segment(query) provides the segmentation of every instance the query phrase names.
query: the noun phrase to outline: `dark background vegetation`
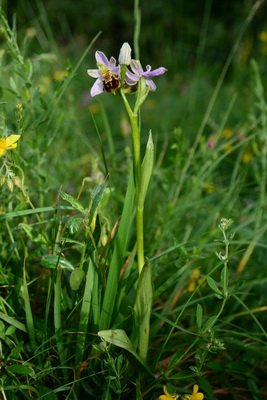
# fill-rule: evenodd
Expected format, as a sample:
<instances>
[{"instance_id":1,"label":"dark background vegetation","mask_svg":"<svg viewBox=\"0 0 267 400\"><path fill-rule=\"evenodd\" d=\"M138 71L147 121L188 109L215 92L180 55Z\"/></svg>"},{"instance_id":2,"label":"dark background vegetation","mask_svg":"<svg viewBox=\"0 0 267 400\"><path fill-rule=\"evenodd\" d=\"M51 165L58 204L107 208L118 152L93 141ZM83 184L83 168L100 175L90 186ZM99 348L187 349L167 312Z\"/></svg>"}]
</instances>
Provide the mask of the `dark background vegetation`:
<instances>
[{"instance_id":1,"label":"dark background vegetation","mask_svg":"<svg viewBox=\"0 0 267 400\"><path fill-rule=\"evenodd\" d=\"M242 23L246 18L256 0L226 0L222 1L212 0L156 0L152 1L142 0L140 4L142 15L142 25L140 43L144 64L153 61L157 64L163 62L169 66L173 64L178 68L186 63L187 69L194 65L197 56L203 57L203 61L210 62L214 64L224 62L232 46L237 33ZM18 28L22 30L42 15L42 24L46 23L42 13L45 8L54 38L64 49L82 51L84 46L101 30L102 34L95 47L104 49L109 54L116 54L122 42L127 41L131 44L133 35L133 1L115 0L102 1L96 0L58 0L33 1L25 0L4 0L9 19L16 15ZM257 34L266 27L267 4L265 3L255 17L245 34L253 41L252 52L257 51Z\"/></svg>"}]
</instances>

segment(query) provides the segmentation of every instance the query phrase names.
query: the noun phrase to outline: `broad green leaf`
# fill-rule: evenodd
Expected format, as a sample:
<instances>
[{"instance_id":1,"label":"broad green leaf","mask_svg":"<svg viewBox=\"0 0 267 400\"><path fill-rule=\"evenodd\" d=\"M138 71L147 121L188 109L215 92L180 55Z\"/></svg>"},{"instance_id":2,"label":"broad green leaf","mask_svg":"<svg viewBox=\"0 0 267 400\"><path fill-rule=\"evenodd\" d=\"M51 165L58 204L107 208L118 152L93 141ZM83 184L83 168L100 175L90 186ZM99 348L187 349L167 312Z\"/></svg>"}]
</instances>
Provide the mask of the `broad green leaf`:
<instances>
[{"instance_id":1,"label":"broad green leaf","mask_svg":"<svg viewBox=\"0 0 267 400\"><path fill-rule=\"evenodd\" d=\"M221 295L222 295L222 294L221 290L217 287L217 285L213 279L213 277L212 279L209 275L207 278L207 282L211 289L215 291L217 293Z\"/></svg>"},{"instance_id":2,"label":"broad green leaf","mask_svg":"<svg viewBox=\"0 0 267 400\"><path fill-rule=\"evenodd\" d=\"M80 285L84 278L85 274L83 270L79 268L77 268L71 273L70 278L70 282L69 282L71 287L74 291L79 289Z\"/></svg>"},{"instance_id":3,"label":"broad green leaf","mask_svg":"<svg viewBox=\"0 0 267 400\"><path fill-rule=\"evenodd\" d=\"M150 319L152 307L153 297L153 291L152 272L151 263L147 260L144 266L138 280L136 296L134 308L135 312L134 316L135 318L135 325L138 329L139 333L138 338L139 336L139 354L143 361L146 361L149 340L150 326Z\"/></svg>"},{"instance_id":4,"label":"broad green leaf","mask_svg":"<svg viewBox=\"0 0 267 400\"><path fill-rule=\"evenodd\" d=\"M103 330L98 332L98 336L102 338L107 342L117 346L126 350L132 354L142 365L147 371L151 374L151 373L146 365L142 360L134 349L132 344L130 340L124 330L119 329L116 329L112 330Z\"/></svg>"},{"instance_id":5,"label":"broad green leaf","mask_svg":"<svg viewBox=\"0 0 267 400\"><path fill-rule=\"evenodd\" d=\"M14 374L17 374L30 375L34 374L34 372L32 368L24 365L18 364L13 364L7 369Z\"/></svg>"},{"instance_id":6,"label":"broad green leaf","mask_svg":"<svg viewBox=\"0 0 267 400\"><path fill-rule=\"evenodd\" d=\"M74 268L70 262L65 259L64 260L61 256L59 259L58 255L47 255L41 258L41 266L45 267L46 268L56 268L59 264L62 269L64 269L68 270L73 272Z\"/></svg>"},{"instance_id":7,"label":"broad green leaf","mask_svg":"<svg viewBox=\"0 0 267 400\"><path fill-rule=\"evenodd\" d=\"M62 199L68 202L72 205L73 208L82 213L85 213L85 210L78 200L77 200L72 196L62 191L59 192L59 193Z\"/></svg>"}]
</instances>

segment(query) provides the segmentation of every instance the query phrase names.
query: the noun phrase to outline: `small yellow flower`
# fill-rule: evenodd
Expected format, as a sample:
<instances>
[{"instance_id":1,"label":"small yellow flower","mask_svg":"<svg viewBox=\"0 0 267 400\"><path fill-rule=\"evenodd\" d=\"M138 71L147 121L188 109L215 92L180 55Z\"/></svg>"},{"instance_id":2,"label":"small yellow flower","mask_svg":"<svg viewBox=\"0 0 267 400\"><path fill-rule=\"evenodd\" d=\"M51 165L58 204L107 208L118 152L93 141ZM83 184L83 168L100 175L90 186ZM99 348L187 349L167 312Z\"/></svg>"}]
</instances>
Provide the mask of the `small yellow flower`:
<instances>
[{"instance_id":1,"label":"small yellow flower","mask_svg":"<svg viewBox=\"0 0 267 400\"><path fill-rule=\"evenodd\" d=\"M227 139L233 136L233 129L231 128L227 128L223 130L222 133L222 137Z\"/></svg>"},{"instance_id":2,"label":"small yellow flower","mask_svg":"<svg viewBox=\"0 0 267 400\"><path fill-rule=\"evenodd\" d=\"M192 271L190 275L190 279L191 281L187 289L188 292L193 292L196 288L204 279L204 277L201 277L200 274L200 269L196 269Z\"/></svg>"},{"instance_id":3,"label":"small yellow flower","mask_svg":"<svg viewBox=\"0 0 267 400\"><path fill-rule=\"evenodd\" d=\"M253 157L253 154L248 150L244 152L241 159L242 161L242 163L247 164L249 164L251 161Z\"/></svg>"},{"instance_id":4,"label":"small yellow flower","mask_svg":"<svg viewBox=\"0 0 267 400\"><path fill-rule=\"evenodd\" d=\"M164 395L161 395L159 398L159 400L177 399L179 399L180 396L175 394L170 394L167 390L166 386L163 387Z\"/></svg>"},{"instance_id":5,"label":"small yellow flower","mask_svg":"<svg viewBox=\"0 0 267 400\"><path fill-rule=\"evenodd\" d=\"M193 391L192 395L187 395L187 397L185 397L185 400L203 400L204 396L202 393L198 392L199 387L197 386L199 385L194 385L193 387Z\"/></svg>"},{"instance_id":6,"label":"small yellow flower","mask_svg":"<svg viewBox=\"0 0 267 400\"><path fill-rule=\"evenodd\" d=\"M178 400L203 400L205 395L198 391L199 388L198 385L194 385L193 387L193 391L191 395L184 395L170 394L167 390L166 386L164 386L163 390L165 394L160 396L159 399L160 400L167 400L171 399Z\"/></svg>"},{"instance_id":7,"label":"small yellow flower","mask_svg":"<svg viewBox=\"0 0 267 400\"><path fill-rule=\"evenodd\" d=\"M263 43L267 43L267 32L264 31L258 34L258 36L259 40L263 42Z\"/></svg>"},{"instance_id":8,"label":"small yellow flower","mask_svg":"<svg viewBox=\"0 0 267 400\"><path fill-rule=\"evenodd\" d=\"M9 137L5 138L0 138L0 157L5 154L7 149L12 149L17 147L17 143L16 143L19 139L21 135L10 135Z\"/></svg>"},{"instance_id":9,"label":"small yellow flower","mask_svg":"<svg viewBox=\"0 0 267 400\"><path fill-rule=\"evenodd\" d=\"M63 81L65 77L67 77L68 74L66 70L56 70L53 74L54 81L55 80L59 82Z\"/></svg>"}]
</instances>

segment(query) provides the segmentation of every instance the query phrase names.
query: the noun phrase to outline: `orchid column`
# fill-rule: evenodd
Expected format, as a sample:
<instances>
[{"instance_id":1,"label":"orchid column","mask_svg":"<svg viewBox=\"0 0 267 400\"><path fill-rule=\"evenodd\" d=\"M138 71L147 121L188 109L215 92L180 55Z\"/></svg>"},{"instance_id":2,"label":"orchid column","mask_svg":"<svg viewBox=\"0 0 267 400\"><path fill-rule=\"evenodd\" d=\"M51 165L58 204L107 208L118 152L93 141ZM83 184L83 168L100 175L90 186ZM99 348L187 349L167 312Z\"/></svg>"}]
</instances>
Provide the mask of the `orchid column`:
<instances>
[{"instance_id":1,"label":"orchid column","mask_svg":"<svg viewBox=\"0 0 267 400\"><path fill-rule=\"evenodd\" d=\"M112 56L109 61L103 52L96 51L96 58L98 69L88 70L88 74L92 77L97 78L91 90L91 96L95 96L105 91L113 93L119 92L121 96L131 124L134 158L134 172L136 192L136 217L137 239L137 248L138 268L140 274L145 261L144 253L143 224L143 213L146 194L153 167L153 161L154 153L153 142L151 133L150 132L144 158L141 164L140 143L140 133L139 112L140 108L150 91L154 91L157 87L151 78L163 74L167 70L162 67L152 71L149 64L144 72L139 61L131 59L131 49L128 43L124 43L120 51L119 58L119 65L116 67L116 60ZM126 94L137 92L135 104L133 110L127 99ZM127 67L130 65L132 73Z\"/></svg>"}]
</instances>

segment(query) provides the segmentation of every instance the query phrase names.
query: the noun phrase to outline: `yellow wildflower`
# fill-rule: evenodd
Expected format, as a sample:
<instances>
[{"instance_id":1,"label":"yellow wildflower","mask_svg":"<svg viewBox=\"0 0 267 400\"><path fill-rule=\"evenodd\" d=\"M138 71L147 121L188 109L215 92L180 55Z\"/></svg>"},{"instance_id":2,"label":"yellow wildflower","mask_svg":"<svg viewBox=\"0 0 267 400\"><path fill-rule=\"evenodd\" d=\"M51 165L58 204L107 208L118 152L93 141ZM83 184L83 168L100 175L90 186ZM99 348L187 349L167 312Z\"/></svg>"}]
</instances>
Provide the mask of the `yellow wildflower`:
<instances>
[{"instance_id":1,"label":"yellow wildflower","mask_svg":"<svg viewBox=\"0 0 267 400\"><path fill-rule=\"evenodd\" d=\"M12 149L17 147L17 143L15 143L19 140L20 136L21 135L10 135L9 137L5 138L0 138L0 157L5 154L7 149Z\"/></svg>"},{"instance_id":2,"label":"yellow wildflower","mask_svg":"<svg viewBox=\"0 0 267 400\"><path fill-rule=\"evenodd\" d=\"M63 81L65 77L67 77L68 74L66 70L56 70L53 74L54 81L55 80L59 82Z\"/></svg>"},{"instance_id":3,"label":"yellow wildflower","mask_svg":"<svg viewBox=\"0 0 267 400\"><path fill-rule=\"evenodd\" d=\"M229 128L227 128L223 130L222 133L222 137L227 139L233 136L233 129Z\"/></svg>"},{"instance_id":4,"label":"yellow wildflower","mask_svg":"<svg viewBox=\"0 0 267 400\"><path fill-rule=\"evenodd\" d=\"M200 269L196 269L192 271L190 275L190 279L191 281L187 289L188 292L193 292L196 288L204 279L204 277L201 277L200 274Z\"/></svg>"},{"instance_id":5,"label":"yellow wildflower","mask_svg":"<svg viewBox=\"0 0 267 400\"><path fill-rule=\"evenodd\" d=\"M242 161L242 163L247 164L249 164L251 161L253 157L253 154L249 151L248 150L244 152L241 159Z\"/></svg>"},{"instance_id":6,"label":"yellow wildflower","mask_svg":"<svg viewBox=\"0 0 267 400\"><path fill-rule=\"evenodd\" d=\"M184 400L203 400L204 396L202 393L198 392L199 387L197 386L199 385L195 385L194 384L193 389L192 395L186 395L182 397L183 399Z\"/></svg>"},{"instance_id":7,"label":"yellow wildflower","mask_svg":"<svg viewBox=\"0 0 267 400\"><path fill-rule=\"evenodd\" d=\"M263 31L264 32L260 32L258 35L259 40L263 42L263 43L267 43L267 32Z\"/></svg>"},{"instance_id":8,"label":"yellow wildflower","mask_svg":"<svg viewBox=\"0 0 267 400\"><path fill-rule=\"evenodd\" d=\"M193 391L191 395L184 395L170 394L167 389L165 385L163 388L164 394L159 397L159 400L167 400L171 399L178 400L203 400L205 395L198 391L199 388L198 385L194 385L193 387Z\"/></svg>"},{"instance_id":9,"label":"yellow wildflower","mask_svg":"<svg viewBox=\"0 0 267 400\"><path fill-rule=\"evenodd\" d=\"M161 395L159 398L159 400L177 399L179 399L180 396L175 394L170 394L167 390L166 386L163 387L164 395Z\"/></svg>"}]
</instances>

